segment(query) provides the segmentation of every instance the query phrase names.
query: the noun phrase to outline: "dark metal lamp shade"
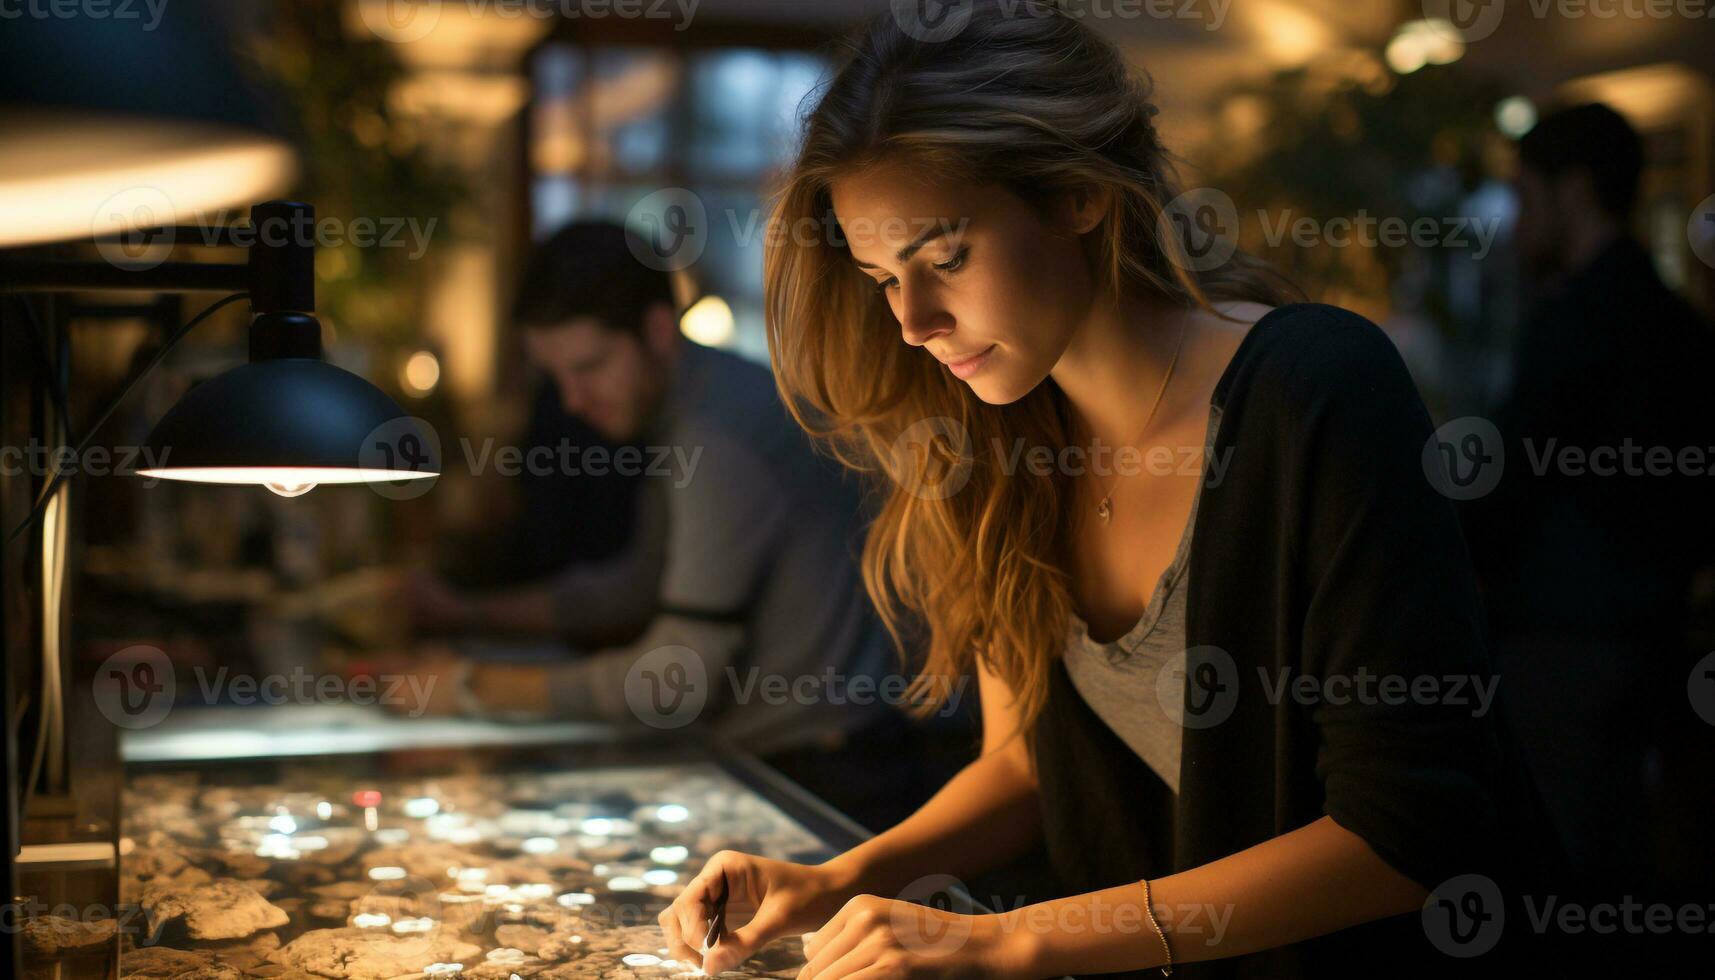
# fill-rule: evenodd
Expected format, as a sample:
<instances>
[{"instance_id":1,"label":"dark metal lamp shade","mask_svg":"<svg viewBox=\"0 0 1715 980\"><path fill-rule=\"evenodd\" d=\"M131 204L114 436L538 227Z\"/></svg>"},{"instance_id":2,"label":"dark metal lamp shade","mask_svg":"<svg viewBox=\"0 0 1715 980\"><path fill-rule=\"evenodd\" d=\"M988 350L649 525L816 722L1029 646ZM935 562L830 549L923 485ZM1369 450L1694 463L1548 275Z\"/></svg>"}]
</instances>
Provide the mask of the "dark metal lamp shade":
<instances>
[{"instance_id":1,"label":"dark metal lamp shade","mask_svg":"<svg viewBox=\"0 0 1715 980\"><path fill-rule=\"evenodd\" d=\"M158 424L146 444L156 466L139 474L145 477L203 483L263 485L282 495L295 496L321 484L380 483L438 477L441 467L432 438L389 397L364 379L318 359L298 357L261 360L241 366L193 388Z\"/></svg>"}]
</instances>

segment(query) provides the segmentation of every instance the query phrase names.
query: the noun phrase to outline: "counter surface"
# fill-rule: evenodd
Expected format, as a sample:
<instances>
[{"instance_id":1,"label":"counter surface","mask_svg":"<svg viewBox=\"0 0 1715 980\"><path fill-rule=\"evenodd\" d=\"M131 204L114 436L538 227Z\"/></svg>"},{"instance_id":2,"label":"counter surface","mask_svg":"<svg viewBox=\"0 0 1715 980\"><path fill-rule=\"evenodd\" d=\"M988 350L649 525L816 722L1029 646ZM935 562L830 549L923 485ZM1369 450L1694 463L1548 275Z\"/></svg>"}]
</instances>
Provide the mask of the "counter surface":
<instances>
[{"instance_id":1,"label":"counter surface","mask_svg":"<svg viewBox=\"0 0 1715 980\"><path fill-rule=\"evenodd\" d=\"M715 851L730 848L788 860L816 863L857 841L858 829L750 758L708 740L658 743L411 750L366 754L127 766L120 845L120 908L136 910L118 921L119 978L194 977L200 980L421 977L501 978L661 978L700 973L696 965L669 959L656 916ZM803 966L801 946L794 936L771 945L729 976L790 978Z\"/></svg>"}]
</instances>

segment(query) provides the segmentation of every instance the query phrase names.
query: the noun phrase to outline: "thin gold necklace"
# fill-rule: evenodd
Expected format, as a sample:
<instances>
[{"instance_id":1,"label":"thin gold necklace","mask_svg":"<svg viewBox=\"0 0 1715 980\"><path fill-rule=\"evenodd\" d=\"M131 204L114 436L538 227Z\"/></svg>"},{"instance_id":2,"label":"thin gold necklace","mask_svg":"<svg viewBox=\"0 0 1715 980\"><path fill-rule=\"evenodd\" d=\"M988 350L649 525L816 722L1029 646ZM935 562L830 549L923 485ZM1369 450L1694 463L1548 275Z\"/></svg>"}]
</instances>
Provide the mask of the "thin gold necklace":
<instances>
[{"instance_id":1,"label":"thin gold necklace","mask_svg":"<svg viewBox=\"0 0 1715 980\"><path fill-rule=\"evenodd\" d=\"M1164 375L1163 381L1141 430L1132 443L1140 442L1149 429L1166 393L1181 355L1189 324L1188 319L1182 326L1173 356ZM1097 514L1105 527L1111 523L1113 512L1112 498L1122 474L1116 472L1097 508Z\"/></svg>"}]
</instances>

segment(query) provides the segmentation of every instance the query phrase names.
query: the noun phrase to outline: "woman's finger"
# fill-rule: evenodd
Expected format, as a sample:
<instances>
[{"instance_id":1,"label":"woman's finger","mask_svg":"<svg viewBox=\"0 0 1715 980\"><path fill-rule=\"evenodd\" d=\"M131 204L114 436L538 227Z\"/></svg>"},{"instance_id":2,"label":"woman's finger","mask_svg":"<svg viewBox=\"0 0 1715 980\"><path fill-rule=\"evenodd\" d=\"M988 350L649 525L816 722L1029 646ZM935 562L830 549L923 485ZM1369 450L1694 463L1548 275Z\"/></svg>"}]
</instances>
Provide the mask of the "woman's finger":
<instances>
[{"instance_id":1,"label":"woman's finger","mask_svg":"<svg viewBox=\"0 0 1715 980\"><path fill-rule=\"evenodd\" d=\"M853 976L877 965L876 954L881 945L874 934L855 929L846 929L843 935L850 936L855 933L861 933L841 954L826 959L813 975L818 980L839 980ZM824 952L833 952L831 948Z\"/></svg>"},{"instance_id":2,"label":"woman's finger","mask_svg":"<svg viewBox=\"0 0 1715 980\"><path fill-rule=\"evenodd\" d=\"M757 949L776 938L784 920L779 904L765 902L746 925L728 932L712 947L704 953L702 960L704 972L711 976L736 967L755 953Z\"/></svg>"},{"instance_id":3,"label":"woman's finger","mask_svg":"<svg viewBox=\"0 0 1715 980\"><path fill-rule=\"evenodd\" d=\"M707 930L707 920L723 874L727 872L729 879L733 876L728 868L730 861L724 853L716 853L680 894L673 907L681 937L691 953L691 961L700 962L703 953L702 942Z\"/></svg>"},{"instance_id":4,"label":"woman's finger","mask_svg":"<svg viewBox=\"0 0 1715 980\"><path fill-rule=\"evenodd\" d=\"M860 969L849 976L846 980L899 980L900 975L893 970L878 963L874 963Z\"/></svg>"},{"instance_id":5,"label":"woman's finger","mask_svg":"<svg viewBox=\"0 0 1715 980\"><path fill-rule=\"evenodd\" d=\"M806 934L805 945L806 965L798 975L798 980L812 980L864 938L868 930L861 921L865 913L853 911L851 902L825 925L813 933Z\"/></svg>"},{"instance_id":6,"label":"woman's finger","mask_svg":"<svg viewBox=\"0 0 1715 980\"><path fill-rule=\"evenodd\" d=\"M686 963L698 962L701 954L688 943L680 928L676 904L662 911L658 917L665 939L665 944L668 949L670 958Z\"/></svg>"}]
</instances>

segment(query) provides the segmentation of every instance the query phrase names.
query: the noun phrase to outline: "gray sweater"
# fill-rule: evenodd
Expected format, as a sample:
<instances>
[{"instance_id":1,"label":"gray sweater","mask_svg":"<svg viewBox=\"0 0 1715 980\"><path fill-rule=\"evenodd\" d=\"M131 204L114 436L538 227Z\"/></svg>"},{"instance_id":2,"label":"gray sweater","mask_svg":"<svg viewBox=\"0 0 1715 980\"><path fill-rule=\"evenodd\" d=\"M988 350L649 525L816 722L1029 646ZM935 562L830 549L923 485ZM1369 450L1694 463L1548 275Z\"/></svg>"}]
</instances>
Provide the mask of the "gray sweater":
<instances>
[{"instance_id":1,"label":"gray sweater","mask_svg":"<svg viewBox=\"0 0 1715 980\"><path fill-rule=\"evenodd\" d=\"M647 459L667 454L672 473L646 477L636 537L630 549L609 563L567 572L554 584L559 617L568 634L597 630L606 619L634 616L638 598L653 599L656 614L641 639L626 647L599 651L553 667L550 690L556 714L673 729L700 721L752 751L764 754L861 727L887 710L879 682L897 666L864 591L856 559L861 542L860 497L856 481L832 460L818 454L782 406L769 371L733 355L685 341L664 407L647 439Z\"/></svg>"}]
</instances>

